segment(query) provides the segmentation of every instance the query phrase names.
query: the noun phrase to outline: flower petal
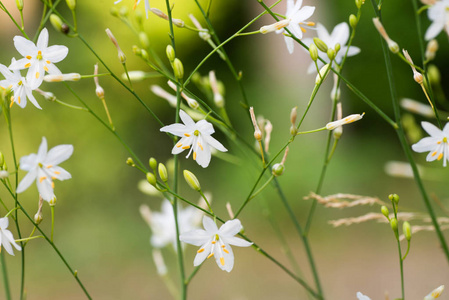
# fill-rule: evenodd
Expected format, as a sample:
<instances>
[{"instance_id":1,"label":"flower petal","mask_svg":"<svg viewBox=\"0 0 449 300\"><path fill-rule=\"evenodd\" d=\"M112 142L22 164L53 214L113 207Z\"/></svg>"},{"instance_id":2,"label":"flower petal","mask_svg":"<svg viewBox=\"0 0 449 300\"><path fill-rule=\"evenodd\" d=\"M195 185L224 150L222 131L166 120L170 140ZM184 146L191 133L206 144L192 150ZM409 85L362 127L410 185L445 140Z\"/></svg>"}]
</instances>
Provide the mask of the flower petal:
<instances>
[{"instance_id":1,"label":"flower petal","mask_svg":"<svg viewBox=\"0 0 449 300\"><path fill-rule=\"evenodd\" d=\"M214 138L210 136L205 135L203 138L206 142L208 144L214 148L222 152L227 152L228 150L219 142Z\"/></svg>"},{"instance_id":2,"label":"flower petal","mask_svg":"<svg viewBox=\"0 0 449 300\"><path fill-rule=\"evenodd\" d=\"M74 151L73 145L63 144L65 145L59 145L52 148L47 154L45 161L44 160L45 165L57 165L66 160L73 154L73 149Z\"/></svg>"},{"instance_id":3,"label":"flower petal","mask_svg":"<svg viewBox=\"0 0 449 300\"><path fill-rule=\"evenodd\" d=\"M343 22L335 26L330 36L330 40L328 46L329 47L333 49L338 42L341 46L347 45L346 44L349 38L349 27L347 23Z\"/></svg>"},{"instance_id":4,"label":"flower petal","mask_svg":"<svg viewBox=\"0 0 449 300\"><path fill-rule=\"evenodd\" d=\"M70 179L72 178L70 173L68 172L64 169L58 166L51 168L50 170L53 174L55 178L61 181L65 180Z\"/></svg>"},{"instance_id":5,"label":"flower petal","mask_svg":"<svg viewBox=\"0 0 449 300\"><path fill-rule=\"evenodd\" d=\"M2 230L6 229L9 225L9 221L7 217L2 217L4 218L0 218L0 229Z\"/></svg>"},{"instance_id":6,"label":"flower petal","mask_svg":"<svg viewBox=\"0 0 449 300\"><path fill-rule=\"evenodd\" d=\"M52 63L56 63L61 61L67 56L68 52L69 51L67 47L62 45L54 45L47 48L44 54L45 55L44 59L47 60L51 61Z\"/></svg>"},{"instance_id":7,"label":"flower petal","mask_svg":"<svg viewBox=\"0 0 449 300\"><path fill-rule=\"evenodd\" d=\"M179 112L179 115L182 121L187 127L191 127L195 126L195 122L193 120L186 112L181 109Z\"/></svg>"},{"instance_id":8,"label":"flower petal","mask_svg":"<svg viewBox=\"0 0 449 300\"><path fill-rule=\"evenodd\" d=\"M231 237L235 235L240 232L243 227L241 224L240 220L236 219L234 219L226 222L221 226L218 233L220 236L227 237Z\"/></svg>"},{"instance_id":9,"label":"flower petal","mask_svg":"<svg viewBox=\"0 0 449 300\"><path fill-rule=\"evenodd\" d=\"M38 170L34 169L30 171L29 171L21 181L18 186L16 192L19 193L20 193L26 190L35 180L37 176L37 171Z\"/></svg>"},{"instance_id":10,"label":"flower petal","mask_svg":"<svg viewBox=\"0 0 449 300\"><path fill-rule=\"evenodd\" d=\"M195 257L194 262L194 266L199 266L209 255L210 254L212 245L211 240L208 240L207 242L203 244L197 252L197 254Z\"/></svg>"},{"instance_id":11,"label":"flower petal","mask_svg":"<svg viewBox=\"0 0 449 300\"><path fill-rule=\"evenodd\" d=\"M211 236L217 234L218 230L219 231L216 224L215 223L212 219L206 216L204 216L203 219L203 226L208 234Z\"/></svg>"},{"instance_id":12,"label":"flower petal","mask_svg":"<svg viewBox=\"0 0 449 300\"><path fill-rule=\"evenodd\" d=\"M197 246L200 246L204 244L211 239L211 235L207 232L201 229L197 229L189 232L183 233L179 236L180 241Z\"/></svg>"},{"instance_id":13,"label":"flower petal","mask_svg":"<svg viewBox=\"0 0 449 300\"><path fill-rule=\"evenodd\" d=\"M440 140L438 138L430 137L426 137L422 139L417 143L413 145L412 144L412 149L416 152L422 153L423 152L431 151L435 149L437 149L436 148L438 144L436 143Z\"/></svg>"},{"instance_id":14,"label":"flower petal","mask_svg":"<svg viewBox=\"0 0 449 300\"><path fill-rule=\"evenodd\" d=\"M226 237L222 236L223 241L228 244L237 246L242 247L248 247L252 245L253 243L237 237Z\"/></svg>"},{"instance_id":15,"label":"flower petal","mask_svg":"<svg viewBox=\"0 0 449 300\"><path fill-rule=\"evenodd\" d=\"M14 40L14 45L17 50L23 57L30 56L34 57L37 55L37 51L38 51L35 44L27 39L23 37L19 36L15 36L13 40Z\"/></svg>"},{"instance_id":16,"label":"flower petal","mask_svg":"<svg viewBox=\"0 0 449 300\"><path fill-rule=\"evenodd\" d=\"M421 124L423 128L430 136L435 137L441 137L443 133L442 132L439 128L432 124L428 122L423 121Z\"/></svg>"},{"instance_id":17,"label":"flower petal","mask_svg":"<svg viewBox=\"0 0 449 300\"><path fill-rule=\"evenodd\" d=\"M188 132L187 128L188 127L183 124L177 123L162 127L160 130L162 132L167 132L177 136L184 137L184 134Z\"/></svg>"},{"instance_id":18,"label":"flower petal","mask_svg":"<svg viewBox=\"0 0 449 300\"><path fill-rule=\"evenodd\" d=\"M47 48L48 44L49 34L48 35L48 30L45 28L44 27L39 35L38 40L36 45L38 49L39 50L43 51Z\"/></svg>"}]
</instances>

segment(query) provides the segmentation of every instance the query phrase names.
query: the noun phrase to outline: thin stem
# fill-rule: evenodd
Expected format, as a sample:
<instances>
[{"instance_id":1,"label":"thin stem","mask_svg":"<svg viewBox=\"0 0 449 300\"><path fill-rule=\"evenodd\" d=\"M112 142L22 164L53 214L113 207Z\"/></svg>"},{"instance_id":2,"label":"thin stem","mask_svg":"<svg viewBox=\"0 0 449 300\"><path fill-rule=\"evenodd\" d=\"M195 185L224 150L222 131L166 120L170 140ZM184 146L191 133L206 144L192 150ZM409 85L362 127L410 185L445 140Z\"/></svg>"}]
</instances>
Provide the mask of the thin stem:
<instances>
[{"instance_id":1,"label":"thin stem","mask_svg":"<svg viewBox=\"0 0 449 300\"><path fill-rule=\"evenodd\" d=\"M3 250L0 254L2 269L3 278L5 295L7 300L11 300L11 296L9 282L7 269L4 251Z\"/></svg>"},{"instance_id":2,"label":"thin stem","mask_svg":"<svg viewBox=\"0 0 449 300\"><path fill-rule=\"evenodd\" d=\"M55 214L54 209L54 205L51 205L51 238L51 242L53 242L54 230L54 218Z\"/></svg>"},{"instance_id":3,"label":"thin stem","mask_svg":"<svg viewBox=\"0 0 449 300\"><path fill-rule=\"evenodd\" d=\"M29 39L29 38L25 32L22 25L21 27L15 20L4 5L0 0L0 7L9 17L18 29L25 37L25 38Z\"/></svg>"}]
</instances>

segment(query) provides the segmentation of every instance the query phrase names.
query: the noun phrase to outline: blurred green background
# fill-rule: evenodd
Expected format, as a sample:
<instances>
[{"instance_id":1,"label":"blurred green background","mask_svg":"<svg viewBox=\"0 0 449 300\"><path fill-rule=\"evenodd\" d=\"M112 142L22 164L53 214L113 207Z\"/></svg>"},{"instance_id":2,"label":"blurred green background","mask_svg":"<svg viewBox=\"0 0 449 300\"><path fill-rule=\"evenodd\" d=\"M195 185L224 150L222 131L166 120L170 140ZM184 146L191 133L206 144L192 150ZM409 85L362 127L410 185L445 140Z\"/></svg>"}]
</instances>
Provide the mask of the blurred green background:
<instances>
[{"instance_id":1,"label":"blurred green background","mask_svg":"<svg viewBox=\"0 0 449 300\"><path fill-rule=\"evenodd\" d=\"M125 164L128 154L116 138L90 115L45 100L35 92L43 111L39 111L29 103L25 110L15 106L11 109L17 157L36 152L43 136L47 137L49 148L61 144L73 144L76 152L62 166L72 174L72 180L55 183L57 196L55 242L95 299L169 299L170 295L157 274L151 257L150 230L140 216L138 207L145 202L154 210L160 210L161 198L147 196L138 191L137 182L145 176ZM312 247L326 296L330 299L354 299L358 290L374 299L383 299L385 290L393 297L399 297L400 281L395 240L387 224L368 223L349 227L332 228L326 221L378 211L378 206L338 210L318 207L310 236ZM328 170L322 194L346 193L375 196L385 200L390 192L401 195L401 210L423 211L424 207L413 180L388 177L384 171L385 162L392 160L405 160L395 132L342 84L342 99L344 115L367 112L363 120L344 128L344 134ZM293 55L289 55L281 35L269 34L237 38L226 46L226 50L237 69L241 70L248 97L255 110L273 123L274 128L270 150L273 155L289 138L289 115L292 107L297 106L300 115L304 111L314 84L315 75L305 75L311 58L297 45ZM213 261L206 261L189 288L189 299L306 299L305 291L277 267L253 250L235 247L236 264L230 275L218 269ZM125 89L110 77L100 77L111 115L118 132L144 163L152 156L163 162L171 158L171 140L159 132L160 126ZM111 1L78 1L77 11L79 31L116 75L123 73L116 50L103 31L109 27L127 56L127 69L151 71L132 51L132 46L139 44L138 37L108 10L115 5ZM182 169L188 169L196 174L204 190L213 193L213 209L219 216L227 216L225 205L228 201L236 210L246 197L259 172L252 160L218 131L215 136L234 154L243 158L242 165L232 165L213 157L208 169L203 169L190 159L180 158ZM347 60L343 74L389 115L393 115L379 37L372 24L373 10L368 0L363 9L354 44L363 50L360 54ZM279 180L300 222L304 224L311 203L301 199L315 189L323 161L326 133L298 137L291 146L285 173ZM26 246L26 299L84 299L83 293L55 253L44 240L34 240ZM247 235L280 261L289 264L264 213L266 201L277 219L308 280L312 281L303 247L274 189L270 187L249 204L240 217ZM434 233L419 233L413 239L412 249L405 263L406 294L418 299L437 286L448 283L447 263ZM418 66L420 54L411 1L387 1L383 5L384 24L390 36L410 52ZM264 10L256 1L213 1L211 20L223 41ZM222 60L215 55L199 70L203 76L213 69L226 88L227 110L234 127L253 144L252 128L240 103L242 99L236 83ZM66 37L48 26L51 44L63 44L69 48L68 57L57 65L63 73L93 74L93 65L99 62L78 39ZM188 75L210 50L209 46L190 30L175 28L178 55ZM317 8L312 20L322 23L329 29L357 12L353 1L328 1L306 1ZM173 110L167 103L150 92L149 86L156 83L169 90L163 79L154 78L133 83L136 92L166 125L173 122ZM329 96L332 85L330 77L320 92L302 128L306 130L322 127L329 118L331 103ZM393 56L393 64L399 96L413 98L426 103L420 87L413 80L410 68ZM169 43L167 22L151 15L144 22L152 48L165 59L165 46ZM18 57L11 38L20 34L4 12L0 12L1 64L9 65L11 57ZM103 120L107 120L92 79L84 79L69 85ZM448 205L448 172L437 162L425 165L442 180L425 182L429 192ZM42 13L42 3L25 1L25 30L32 37L35 33ZM438 38L440 49L434 63L440 67L443 90L447 79L448 49L446 33L441 33ZM172 15L191 25L188 14L193 13L204 25L194 1L177 1ZM62 83L44 83L40 89L53 92L60 100L75 105L81 105ZM20 255L6 258L14 294L14 299L18 299ZM31 215L37 210L36 188L32 185L19 199ZM0 146L9 166L13 166L6 124L1 120ZM172 249L163 252L174 282L178 282L176 257ZM191 271L196 248L188 245L185 252L187 274ZM129 10L129 19L134 20L133 1L123 0L116 8ZM180 180L180 192L195 203L198 197ZM255 30L274 21L266 15L247 30ZM49 207L45 205L42 229L50 232ZM26 236L33 226L20 216L22 232ZM18 20L15 1L2 1ZM165 0L151 0L151 5L165 11ZM57 9L71 20L66 4L62 2ZM2 189L1 198L12 207L12 201ZM425 164L425 156L416 154L417 163ZM422 19L424 30L430 25L425 15ZM285 13L285 2L274 11ZM143 2L136 8L143 12Z\"/></svg>"}]
</instances>

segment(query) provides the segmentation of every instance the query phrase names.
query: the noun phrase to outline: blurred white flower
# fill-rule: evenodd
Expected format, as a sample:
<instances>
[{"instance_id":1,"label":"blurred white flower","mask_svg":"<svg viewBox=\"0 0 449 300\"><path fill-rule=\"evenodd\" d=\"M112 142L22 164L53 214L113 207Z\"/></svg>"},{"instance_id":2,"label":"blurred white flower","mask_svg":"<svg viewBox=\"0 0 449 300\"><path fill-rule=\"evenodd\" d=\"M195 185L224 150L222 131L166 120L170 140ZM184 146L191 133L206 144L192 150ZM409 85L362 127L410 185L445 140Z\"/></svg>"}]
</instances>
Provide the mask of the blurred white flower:
<instances>
[{"instance_id":1,"label":"blurred white flower","mask_svg":"<svg viewBox=\"0 0 449 300\"><path fill-rule=\"evenodd\" d=\"M430 151L425 160L429 162L431 161L443 159L443 165L445 168L449 159L449 123L446 124L442 131L439 128L428 122L422 122L421 124L423 128L430 136L422 139L416 144L412 145L412 149L416 152L420 153Z\"/></svg>"},{"instance_id":2,"label":"blurred white flower","mask_svg":"<svg viewBox=\"0 0 449 300\"><path fill-rule=\"evenodd\" d=\"M443 29L449 34L449 0L442 0L440 1L436 1L428 10L428 17L432 23L427 30L425 34L425 40L430 40L436 37Z\"/></svg>"},{"instance_id":3,"label":"blurred white flower","mask_svg":"<svg viewBox=\"0 0 449 300\"><path fill-rule=\"evenodd\" d=\"M205 230L199 229L189 232L180 235L180 240L187 243L200 247L194 260L194 266L198 266L207 258L214 256L217 264L221 269L229 272L233 269L234 261L234 255L230 245L242 247L248 247L253 244L235 236L237 234L241 231L242 227L241 222L237 219L230 220L223 224L219 229L212 219L204 215L203 220L203 225Z\"/></svg>"},{"instance_id":4,"label":"blurred white flower","mask_svg":"<svg viewBox=\"0 0 449 300\"><path fill-rule=\"evenodd\" d=\"M340 44L340 50L338 51L334 60L339 65L348 50L348 57L353 56L359 53L360 49L354 46L349 46L349 51L346 45L349 39L350 33L349 27L347 23L343 22L334 27L331 34L329 34L325 27L319 22L316 27L318 38L322 40L330 49L335 49L336 44ZM313 61L308 68L308 74L316 72L316 67ZM307 38L302 41L308 46L309 46L313 43L313 39ZM331 62L326 53L323 55L319 56L327 63ZM318 68L321 68L324 64L318 59Z\"/></svg>"},{"instance_id":5,"label":"blurred white flower","mask_svg":"<svg viewBox=\"0 0 449 300\"><path fill-rule=\"evenodd\" d=\"M54 184L53 180L57 179L62 181L71 178L71 174L57 165L71 157L73 150L73 145L60 145L53 148L47 152L47 142L44 136L40 145L37 154L31 154L20 159L20 169L28 171L28 174L22 179L17 188L17 193L20 193L24 191L35 181L39 192L43 199L49 202L55 197L54 192Z\"/></svg>"},{"instance_id":6,"label":"blurred white flower","mask_svg":"<svg viewBox=\"0 0 449 300\"><path fill-rule=\"evenodd\" d=\"M357 292L357 296L358 300L372 300L367 296L363 295L361 292Z\"/></svg>"},{"instance_id":7,"label":"blurred white flower","mask_svg":"<svg viewBox=\"0 0 449 300\"><path fill-rule=\"evenodd\" d=\"M12 71L5 66L0 63L0 73L2 73L6 80L0 80L0 87L7 88L11 89L13 92L13 96L11 100L11 107L14 102L18 104L22 108L26 107L27 101L27 97L33 105L40 109L41 107L33 96L32 91L38 88L40 84L36 81L32 81L31 84L27 79L22 76L19 70L14 70ZM12 65L16 62L14 58L12 60Z\"/></svg>"},{"instance_id":8,"label":"blurred white flower","mask_svg":"<svg viewBox=\"0 0 449 300\"><path fill-rule=\"evenodd\" d=\"M12 245L19 251L21 251L21 247L16 243L14 238L12 234L9 230L5 229L9 226L9 221L7 217L3 217L5 218L0 218L0 252L2 247L5 249L7 253L14 256L14 254L13 250L11 246Z\"/></svg>"},{"instance_id":9,"label":"blurred white flower","mask_svg":"<svg viewBox=\"0 0 449 300\"><path fill-rule=\"evenodd\" d=\"M53 75L61 74L61 71L53 64L63 60L68 55L68 50L67 46L55 45L48 47L48 42L49 38L48 31L45 27L41 32L38 38L37 44L35 44L31 41L23 37L19 36L14 36L14 44L17 50L24 58L12 63L9 67L12 70L29 69L26 77L29 83L33 86L36 81L37 87L42 83L44 74L46 72Z\"/></svg>"},{"instance_id":10,"label":"blurred white flower","mask_svg":"<svg viewBox=\"0 0 449 300\"><path fill-rule=\"evenodd\" d=\"M145 0L145 5L146 17L148 20L148 12L151 8L150 7L149 0ZM135 3L133 9L135 9L140 2L140 0L135 0ZM116 4L117 4L121 2L123 0L118 0L113 3Z\"/></svg>"},{"instance_id":11,"label":"blurred white flower","mask_svg":"<svg viewBox=\"0 0 449 300\"><path fill-rule=\"evenodd\" d=\"M161 248L165 247L170 243L176 251L177 247L177 240L175 219L172 204L165 198L162 203L160 212L152 212L147 205L141 205L140 212L143 218L151 228L152 234L150 241L151 245L156 248ZM187 232L198 228L201 219L202 213L201 211L191 206L184 208L178 205L178 225L180 233Z\"/></svg>"},{"instance_id":12,"label":"blurred white flower","mask_svg":"<svg viewBox=\"0 0 449 300\"><path fill-rule=\"evenodd\" d=\"M442 293L444 289L444 285L442 285L435 289L427 295L424 299L425 300L433 300L438 298Z\"/></svg>"},{"instance_id":13,"label":"blurred white flower","mask_svg":"<svg viewBox=\"0 0 449 300\"><path fill-rule=\"evenodd\" d=\"M172 150L172 154L178 154L187 149L190 149L186 158L188 158L193 150L193 158L198 164L204 168L209 165L211 158L211 147L223 152L228 151L223 145L211 136L215 132L211 123L205 120L201 120L195 123L191 117L181 109L178 114L184 124L178 123L166 126L165 126L159 130L163 132L168 132L181 138Z\"/></svg>"}]
</instances>

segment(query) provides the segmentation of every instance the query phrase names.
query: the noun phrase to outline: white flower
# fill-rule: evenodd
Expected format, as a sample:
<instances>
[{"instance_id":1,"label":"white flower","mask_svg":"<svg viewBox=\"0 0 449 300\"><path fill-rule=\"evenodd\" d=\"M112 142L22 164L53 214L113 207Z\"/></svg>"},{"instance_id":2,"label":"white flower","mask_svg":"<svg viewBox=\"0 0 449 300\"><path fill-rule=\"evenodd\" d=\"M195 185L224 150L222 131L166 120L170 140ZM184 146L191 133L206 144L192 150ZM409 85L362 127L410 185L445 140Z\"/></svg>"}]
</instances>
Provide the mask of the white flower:
<instances>
[{"instance_id":1,"label":"white flower","mask_svg":"<svg viewBox=\"0 0 449 300\"><path fill-rule=\"evenodd\" d=\"M0 64L0 71L6 79L0 81L0 87L7 88L11 89L13 92L13 96L11 100L11 107L14 102L18 104L22 108L26 107L27 101L27 97L37 108L42 109L38 103L32 94L32 90L36 90L39 86L38 82L34 81L30 83L27 79L22 76L19 70L15 70L11 72L6 66ZM13 57L12 64L15 64L15 59Z\"/></svg>"},{"instance_id":2,"label":"white flower","mask_svg":"<svg viewBox=\"0 0 449 300\"><path fill-rule=\"evenodd\" d=\"M211 218L204 216L203 219L203 225L206 230L199 229L186 233L180 235L180 240L187 243L200 247L194 260L194 266L198 266L207 258L214 256L217 264L221 269L229 272L233 269L234 261L234 255L232 251L231 245L242 247L248 247L253 244L240 238L234 236L240 232L242 228L241 222L237 219L230 220L223 224L219 230Z\"/></svg>"},{"instance_id":3,"label":"white flower","mask_svg":"<svg viewBox=\"0 0 449 300\"><path fill-rule=\"evenodd\" d=\"M16 243L14 238L12 234L9 230L5 229L9 226L9 221L7 217L3 217L5 218L0 218L0 252L1 250L2 245L7 252L7 253L14 256L13 250L11 246L12 245L19 251L21 251L21 247Z\"/></svg>"},{"instance_id":4,"label":"white flower","mask_svg":"<svg viewBox=\"0 0 449 300\"><path fill-rule=\"evenodd\" d=\"M436 37L443 29L449 34L449 0L443 0L437 1L428 9L428 16L432 23L425 33L425 40L430 40Z\"/></svg>"},{"instance_id":5,"label":"white flower","mask_svg":"<svg viewBox=\"0 0 449 300\"><path fill-rule=\"evenodd\" d=\"M170 243L176 251L177 247L177 239L175 219L172 204L166 199L164 199L161 208L161 212L154 212L150 211L149 207L143 204L140 208L141 215L150 227L153 234L150 239L151 245L156 248L161 248L165 247ZM184 209L178 206L178 225L180 233L188 232L197 228L201 220L202 212L194 207L190 206Z\"/></svg>"},{"instance_id":6,"label":"white flower","mask_svg":"<svg viewBox=\"0 0 449 300\"><path fill-rule=\"evenodd\" d=\"M331 34L329 34L325 27L322 24L318 23L316 27L317 33L318 38L322 40L330 49L335 49L336 44L340 44L340 49L336 55L334 60L337 64L341 63L343 58L348 50L348 57L353 56L359 53L360 49L354 46L349 46L349 51L346 45L349 39L350 33L349 27L347 23L343 22L334 27ZM314 62L312 62L308 69L308 74L312 73L317 70ZM309 46L313 43L313 39L308 38L303 40L304 43ZM327 63L331 62L330 61L326 53L320 57ZM320 69L323 64L319 59L317 62Z\"/></svg>"},{"instance_id":7,"label":"white flower","mask_svg":"<svg viewBox=\"0 0 449 300\"><path fill-rule=\"evenodd\" d=\"M163 127L159 130L163 132L168 132L181 138L172 150L172 154L178 154L187 149L191 149L186 157L187 159L193 150L193 159L197 161L198 164L204 168L209 165L211 158L211 147L223 152L228 151L223 145L211 136L215 132L211 123L210 123L205 120L201 120L196 123L193 120L189 115L182 110L179 110L179 116L184 124L177 123Z\"/></svg>"},{"instance_id":8,"label":"white flower","mask_svg":"<svg viewBox=\"0 0 449 300\"><path fill-rule=\"evenodd\" d=\"M145 5L146 17L148 20L148 12L151 8L150 7L149 0L145 0ZM140 0L135 0L135 3L133 9L137 8L136 7L140 2ZM113 3L116 4L117 4L121 2L123 0L118 0Z\"/></svg>"},{"instance_id":9,"label":"white flower","mask_svg":"<svg viewBox=\"0 0 449 300\"><path fill-rule=\"evenodd\" d=\"M357 292L357 296L358 300L372 300L367 296L366 296L360 292Z\"/></svg>"},{"instance_id":10,"label":"white flower","mask_svg":"<svg viewBox=\"0 0 449 300\"><path fill-rule=\"evenodd\" d=\"M432 124L428 122L422 122L421 124L423 128L430 136L422 139L416 144L412 145L412 149L416 152L420 153L430 151L425 160L431 162L429 161L439 160L443 159L443 166L446 167L446 161L449 161L449 123L446 124L442 131Z\"/></svg>"},{"instance_id":11,"label":"white flower","mask_svg":"<svg viewBox=\"0 0 449 300\"><path fill-rule=\"evenodd\" d=\"M24 191L35 181L39 192L43 199L49 202L55 197L54 192L54 179L63 180L70 179L72 175L62 168L57 165L68 159L73 153L73 145L60 145L53 148L47 152L47 142L44 136L40 145L37 154L31 154L20 159L20 169L24 170L28 172L19 184L17 188L17 193L20 193Z\"/></svg>"},{"instance_id":12,"label":"white flower","mask_svg":"<svg viewBox=\"0 0 449 300\"><path fill-rule=\"evenodd\" d=\"M361 114L353 114L346 117L342 119L335 121L327 123L326 128L328 130L333 130L343 125L349 124L359 120L363 118L364 114L365 113Z\"/></svg>"},{"instance_id":13,"label":"white flower","mask_svg":"<svg viewBox=\"0 0 449 300\"><path fill-rule=\"evenodd\" d=\"M439 297L442 293L444 289L444 285L442 285L440 286L428 294L424 299L425 300L433 300Z\"/></svg>"},{"instance_id":14,"label":"white flower","mask_svg":"<svg viewBox=\"0 0 449 300\"><path fill-rule=\"evenodd\" d=\"M261 33L265 33L272 32L276 30L277 33L284 33L286 27L296 38L301 39L303 35L303 30L305 33L305 29L301 27L301 25L312 26L315 24L312 22L303 23L303 22L313 15L315 7L311 6L305 6L301 8L302 0L297 0L296 4L293 0L287 0L287 4L286 19L282 20L278 22L267 26L263 26L260 30ZM290 37L284 36L285 43L290 54L293 53L294 47L294 40Z\"/></svg>"},{"instance_id":15,"label":"white flower","mask_svg":"<svg viewBox=\"0 0 449 300\"><path fill-rule=\"evenodd\" d=\"M9 68L13 70L29 69L27 75L28 82L37 82L38 86L42 83L44 74L46 72L53 75L61 74L61 71L53 64L63 60L68 55L68 50L67 46L55 45L48 47L48 40L49 38L48 31L45 27L41 32L38 38L37 44L20 36L14 36L14 44L17 50L24 58L12 63Z\"/></svg>"}]
</instances>

